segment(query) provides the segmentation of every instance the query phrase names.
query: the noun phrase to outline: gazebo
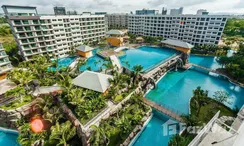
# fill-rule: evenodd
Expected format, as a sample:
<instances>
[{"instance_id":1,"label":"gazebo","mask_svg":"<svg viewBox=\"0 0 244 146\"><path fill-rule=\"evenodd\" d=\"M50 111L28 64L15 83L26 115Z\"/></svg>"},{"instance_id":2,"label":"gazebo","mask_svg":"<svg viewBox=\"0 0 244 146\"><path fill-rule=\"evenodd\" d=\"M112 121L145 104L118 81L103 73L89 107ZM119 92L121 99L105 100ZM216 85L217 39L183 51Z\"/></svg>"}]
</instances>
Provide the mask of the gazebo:
<instances>
[{"instance_id":1,"label":"gazebo","mask_svg":"<svg viewBox=\"0 0 244 146\"><path fill-rule=\"evenodd\" d=\"M80 46L76 48L77 53L81 56L84 57L88 58L92 56L93 56L92 51L93 49L94 51L94 48L84 45L80 45Z\"/></svg>"},{"instance_id":2,"label":"gazebo","mask_svg":"<svg viewBox=\"0 0 244 146\"><path fill-rule=\"evenodd\" d=\"M106 40L108 45L111 46L119 47L123 45L124 43L123 37L125 33L126 32L123 32L119 30L111 30L106 33L108 36Z\"/></svg>"},{"instance_id":3,"label":"gazebo","mask_svg":"<svg viewBox=\"0 0 244 146\"><path fill-rule=\"evenodd\" d=\"M143 43L144 41L145 40L141 37L137 37L136 39L137 43Z\"/></svg>"},{"instance_id":4,"label":"gazebo","mask_svg":"<svg viewBox=\"0 0 244 146\"><path fill-rule=\"evenodd\" d=\"M109 79L113 79L113 76L105 74L89 71L84 71L83 73L78 76L74 79L73 79L72 83L76 86L77 86L88 89L99 92L104 93L106 92L110 85L109 80Z\"/></svg>"}]
</instances>

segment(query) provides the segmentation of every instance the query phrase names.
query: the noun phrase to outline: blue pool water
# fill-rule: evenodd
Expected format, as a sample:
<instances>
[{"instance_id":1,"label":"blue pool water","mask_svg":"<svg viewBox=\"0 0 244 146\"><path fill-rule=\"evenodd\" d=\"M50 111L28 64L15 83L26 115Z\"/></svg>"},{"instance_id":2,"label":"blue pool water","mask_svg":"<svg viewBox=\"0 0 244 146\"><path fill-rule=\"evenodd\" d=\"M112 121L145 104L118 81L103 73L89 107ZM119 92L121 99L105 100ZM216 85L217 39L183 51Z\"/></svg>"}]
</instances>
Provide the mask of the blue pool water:
<instances>
[{"instance_id":1,"label":"blue pool water","mask_svg":"<svg viewBox=\"0 0 244 146\"><path fill-rule=\"evenodd\" d=\"M226 105L232 108L236 107L234 106L236 105L239 109L244 103L244 99L243 97L244 93L244 89L238 86L234 86L233 84L226 80L218 78L218 77L211 76L207 74L200 71L196 71L195 69L188 69L190 70L174 72L174 71L169 72L158 82L157 87L156 89L150 91L145 97L159 104L163 105L172 110L179 113L180 114L189 114L189 101L193 94L192 91L198 87L199 86L201 86L203 90L207 90L209 91L209 95L211 98L214 93L215 92L219 90L223 90L229 93L232 98L233 96L233 98L229 100L234 103L231 105Z\"/></svg>"},{"instance_id":2,"label":"blue pool water","mask_svg":"<svg viewBox=\"0 0 244 146\"><path fill-rule=\"evenodd\" d=\"M16 132L5 132L5 130L1 130L0 128L0 146L20 146L17 141L18 133Z\"/></svg>"},{"instance_id":3,"label":"blue pool water","mask_svg":"<svg viewBox=\"0 0 244 146\"><path fill-rule=\"evenodd\" d=\"M74 56L70 57L60 58L58 60L58 70L62 69L60 68L68 67L71 63L75 61L76 57ZM48 68L53 71L56 71L56 69L57 68L53 67Z\"/></svg>"},{"instance_id":4,"label":"blue pool water","mask_svg":"<svg viewBox=\"0 0 244 146\"><path fill-rule=\"evenodd\" d=\"M176 54L176 51L172 49L163 48L151 47L147 46L143 46L137 49L130 49L125 51L126 54L120 57L119 58L122 65L131 69L136 65L142 65L143 67L143 71L145 71L151 68L162 61L163 61L175 54ZM127 61L131 65L128 67L125 62Z\"/></svg>"},{"instance_id":5,"label":"blue pool water","mask_svg":"<svg viewBox=\"0 0 244 146\"><path fill-rule=\"evenodd\" d=\"M155 111L153 111L153 116L152 118L146 126L142 133L141 134L134 143L133 146L168 146L168 143L173 135L171 135L167 132L169 132L169 128L170 127L166 128L168 126L163 125L170 119L167 116ZM172 122L171 120L170 122Z\"/></svg>"},{"instance_id":6,"label":"blue pool water","mask_svg":"<svg viewBox=\"0 0 244 146\"><path fill-rule=\"evenodd\" d=\"M102 49L96 49L92 51L93 55L92 57L88 58L85 64L80 67L80 71L84 71L89 69L86 68L90 67L91 69L91 71L98 71L102 69L105 69L105 66L103 65L105 62L105 60L99 56L97 54L98 51Z\"/></svg>"},{"instance_id":7,"label":"blue pool water","mask_svg":"<svg viewBox=\"0 0 244 146\"><path fill-rule=\"evenodd\" d=\"M191 63L198 64L198 65L213 69L221 68L221 65L218 64L216 60L216 57L210 56L203 56L195 55L191 55L189 60Z\"/></svg>"}]
</instances>

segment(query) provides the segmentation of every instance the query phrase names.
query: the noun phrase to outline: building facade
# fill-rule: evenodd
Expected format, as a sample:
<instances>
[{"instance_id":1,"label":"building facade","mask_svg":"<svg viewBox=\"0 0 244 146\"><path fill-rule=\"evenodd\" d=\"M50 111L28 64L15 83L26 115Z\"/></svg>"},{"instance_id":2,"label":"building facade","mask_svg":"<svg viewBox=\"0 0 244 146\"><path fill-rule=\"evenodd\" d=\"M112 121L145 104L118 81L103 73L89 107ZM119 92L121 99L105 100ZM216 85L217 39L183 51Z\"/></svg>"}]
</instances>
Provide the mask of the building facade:
<instances>
[{"instance_id":1,"label":"building facade","mask_svg":"<svg viewBox=\"0 0 244 146\"><path fill-rule=\"evenodd\" d=\"M54 14L57 15L66 15L66 12L65 7L56 7L58 6L54 7Z\"/></svg>"},{"instance_id":2,"label":"building facade","mask_svg":"<svg viewBox=\"0 0 244 146\"><path fill-rule=\"evenodd\" d=\"M128 26L128 14L124 14L116 13L114 14L107 14L106 17L109 29L110 28L127 28Z\"/></svg>"},{"instance_id":3,"label":"building facade","mask_svg":"<svg viewBox=\"0 0 244 146\"><path fill-rule=\"evenodd\" d=\"M63 57L67 55L71 48L71 47L82 44L83 42L87 42L98 41L105 37L106 28L105 23L105 15L60 15L52 16L54 15L46 16L39 16L35 7L16 6L12 6L4 5L2 7L4 11L13 33L19 49L23 58L27 60L31 58L33 55L42 54L44 55L47 54L51 56L55 55L59 57Z\"/></svg>"},{"instance_id":4,"label":"building facade","mask_svg":"<svg viewBox=\"0 0 244 146\"><path fill-rule=\"evenodd\" d=\"M161 36L166 39L176 39L184 41L194 45L217 45L221 37L227 20L227 16L217 15L176 15L178 16L172 15L129 15L128 20L128 32L141 36Z\"/></svg>"},{"instance_id":5,"label":"building facade","mask_svg":"<svg viewBox=\"0 0 244 146\"><path fill-rule=\"evenodd\" d=\"M170 11L170 15L182 15L183 13L183 7L178 8L180 9L171 9Z\"/></svg>"},{"instance_id":6,"label":"building facade","mask_svg":"<svg viewBox=\"0 0 244 146\"><path fill-rule=\"evenodd\" d=\"M0 80L4 78L5 78L7 72L11 70L12 68L11 62L9 60L8 56L5 51L1 43L0 44Z\"/></svg>"},{"instance_id":7,"label":"building facade","mask_svg":"<svg viewBox=\"0 0 244 146\"><path fill-rule=\"evenodd\" d=\"M159 11L157 10L141 9L143 10L136 10L136 15L155 15L159 14Z\"/></svg>"}]
</instances>

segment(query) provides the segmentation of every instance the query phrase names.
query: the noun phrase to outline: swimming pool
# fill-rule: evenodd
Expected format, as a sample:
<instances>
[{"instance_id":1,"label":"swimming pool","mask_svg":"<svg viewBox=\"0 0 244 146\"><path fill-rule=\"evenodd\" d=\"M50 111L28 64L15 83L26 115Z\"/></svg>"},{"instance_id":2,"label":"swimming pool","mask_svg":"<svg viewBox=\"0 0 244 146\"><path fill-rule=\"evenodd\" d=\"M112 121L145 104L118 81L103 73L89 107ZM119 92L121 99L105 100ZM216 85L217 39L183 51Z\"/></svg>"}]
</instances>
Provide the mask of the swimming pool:
<instances>
[{"instance_id":1,"label":"swimming pool","mask_svg":"<svg viewBox=\"0 0 244 146\"><path fill-rule=\"evenodd\" d=\"M18 133L17 131L14 131L6 129L0 127L0 146L20 146L17 141Z\"/></svg>"},{"instance_id":2,"label":"swimming pool","mask_svg":"<svg viewBox=\"0 0 244 146\"><path fill-rule=\"evenodd\" d=\"M140 135L133 144L133 146L168 146L168 143L173 135L171 135L167 132L169 132L169 127L165 124L174 124L171 122L175 122L177 125L177 122L173 121L172 120L168 121L170 118L154 110L153 111L153 116L152 118L146 126L145 128ZM171 123L168 123L169 122ZM178 131L177 132L178 134Z\"/></svg>"},{"instance_id":3,"label":"swimming pool","mask_svg":"<svg viewBox=\"0 0 244 146\"><path fill-rule=\"evenodd\" d=\"M143 71L149 70L154 66L176 54L178 52L173 49L163 48L144 46L143 46L136 49L130 49L125 51L125 55L119 57L120 61L122 64L124 66L130 69L131 69L136 65L142 65L143 67ZM127 60L130 65L131 66L127 66L125 62L127 62Z\"/></svg>"},{"instance_id":4,"label":"swimming pool","mask_svg":"<svg viewBox=\"0 0 244 146\"><path fill-rule=\"evenodd\" d=\"M158 83L156 89L152 90L146 95L146 99L147 98L157 103L167 107L176 112L180 114L189 114L189 101L193 94L192 91L200 86L205 90L209 90L209 95L211 98L215 91L223 90L228 92L232 98L231 101L234 103L231 105L226 105L232 108L235 108L235 104L239 109L244 103L244 98L242 98L244 94L244 89L238 86L234 85L228 81L202 72L195 69L184 70L186 71L180 70L176 72L172 71L168 72Z\"/></svg>"},{"instance_id":5,"label":"swimming pool","mask_svg":"<svg viewBox=\"0 0 244 146\"><path fill-rule=\"evenodd\" d=\"M89 69L87 68L90 68L92 72L93 71L98 71L102 69L105 69L105 66L103 65L105 61L104 60L104 59L97 55L95 55L87 59L86 64L85 64L80 67L80 71L84 71Z\"/></svg>"},{"instance_id":6,"label":"swimming pool","mask_svg":"<svg viewBox=\"0 0 244 146\"><path fill-rule=\"evenodd\" d=\"M209 69L214 69L221 68L221 65L218 64L216 60L217 57L209 56L204 56L194 55L190 55L189 61L192 63L197 64L204 67L211 68Z\"/></svg>"},{"instance_id":7,"label":"swimming pool","mask_svg":"<svg viewBox=\"0 0 244 146\"><path fill-rule=\"evenodd\" d=\"M76 57L77 56L70 56L72 57L59 58L58 61L58 70L62 69L60 68L68 67L71 63L75 61ZM57 68L53 67L48 68L53 71L56 71L56 69Z\"/></svg>"}]
</instances>

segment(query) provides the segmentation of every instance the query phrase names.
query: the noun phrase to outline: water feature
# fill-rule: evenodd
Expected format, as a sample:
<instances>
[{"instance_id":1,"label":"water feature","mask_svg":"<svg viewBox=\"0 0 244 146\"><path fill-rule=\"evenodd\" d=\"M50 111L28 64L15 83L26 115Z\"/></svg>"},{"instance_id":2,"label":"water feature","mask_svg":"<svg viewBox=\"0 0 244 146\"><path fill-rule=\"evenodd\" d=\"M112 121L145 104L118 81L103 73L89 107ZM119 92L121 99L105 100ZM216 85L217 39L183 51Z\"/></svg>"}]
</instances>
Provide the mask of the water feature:
<instances>
[{"instance_id":1,"label":"water feature","mask_svg":"<svg viewBox=\"0 0 244 146\"><path fill-rule=\"evenodd\" d=\"M231 83L227 80L219 78L214 75L210 75L201 71L194 69L190 69L185 71L179 69L177 72L173 71L168 72L158 83L156 89L150 91L145 97L161 105L165 106L171 110L180 114L189 114L189 101L193 94L192 91L200 86L205 90L209 90L209 95L211 98L215 91L223 90L229 93L232 98L230 99L233 104L225 104L232 108L238 107L239 109L244 103L244 98L242 98L244 94L244 89Z\"/></svg>"},{"instance_id":2,"label":"water feature","mask_svg":"<svg viewBox=\"0 0 244 146\"><path fill-rule=\"evenodd\" d=\"M20 146L17 141L18 133L19 132L11 130L5 129L0 127L0 146Z\"/></svg>"},{"instance_id":3,"label":"water feature","mask_svg":"<svg viewBox=\"0 0 244 146\"><path fill-rule=\"evenodd\" d=\"M217 57L209 56L204 56L194 55L190 55L190 60L189 58L190 63L192 63L205 67L212 69L222 68L220 67L222 66L218 64L216 60Z\"/></svg>"},{"instance_id":4,"label":"water feature","mask_svg":"<svg viewBox=\"0 0 244 146\"><path fill-rule=\"evenodd\" d=\"M145 128L136 140L132 143L133 145L134 146L168 146L168 143L173 135L170 135L169 132L169 127L166 125L167 123L171 125L172 126L174 122L176 126L177 124L178 123L172 120L168 121L170 118L156 111L153 111L153 116L152 118L146 126ZM169 122L171 123L168 123Z\"/></svg>"},{"instance_id":5,"label":"water feature","mask_svg":"<svg viewBox=\"0 0 244 146\"><path fill-rule=\"evenodd\" d=\"M72 57L59 58L58 61L58 70L60 70L62 68L68 67L71 63L75 61L76 57L77 56L70 56ZM48 68L53 71L56 71L56 69L57 68L53 67Z\"/></svg>"},{"instance_id":6,"label":"water feature","mask_svg":"<svg viewBox=\"0 0 244 146\"><path fill-rule=\"evenodd\" d=\"M122 56L119 57L120 61L122 64L124 66L130 69L131 69L136 65L142 65L143 67L143 71L147 70L151 68L157 64L162 62L166 60L177 53L175 50L166 48L151 47L147 46L143 46L136 49L130 49L125 51L126 54ZM130 65L129 67L125 62L127 62L127 60Z\"/></svg>"}]
</instances>

